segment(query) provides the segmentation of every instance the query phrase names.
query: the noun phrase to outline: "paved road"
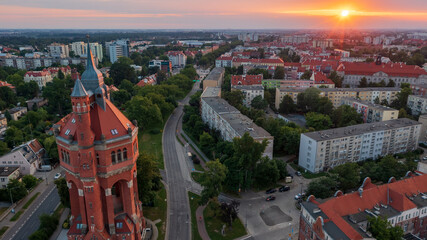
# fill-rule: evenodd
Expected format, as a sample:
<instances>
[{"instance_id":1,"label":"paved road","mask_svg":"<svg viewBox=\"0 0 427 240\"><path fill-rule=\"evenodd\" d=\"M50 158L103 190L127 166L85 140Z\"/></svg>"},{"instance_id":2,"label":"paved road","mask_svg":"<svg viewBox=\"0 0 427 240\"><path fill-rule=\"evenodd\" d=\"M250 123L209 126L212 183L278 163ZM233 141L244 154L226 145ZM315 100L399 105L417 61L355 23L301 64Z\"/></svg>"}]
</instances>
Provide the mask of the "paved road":
<instances>
[{"instance_id":1,"label":"paved road","mask_svg":"<svg viewBox=\"0 0 427 240\"><path fill-rule=\"evenodd\" d=\"M19 219L15 225L4 235L2 239L10 239L19 240L28 239L29 234L30 235L38 229L40 224L39 217L43 213L49 214L53 213L60 200L56 187L43 193L47 195L40 195L35 201L32 205L36 206L35 210L31 211L26 210L22 216Z\"/></svg>"},{"instance_id":2,"label":"paved road","mask_svg":"<svg viewBox=\"0 0 427 240\"><path fill-rule=\"evenodd\" d=\"M178 122L183 111L183 105L189 102L189 96L195 93L199 86L196 82L192 90L186 98L180 102L179 106L175 110L170 117L165 126L163 136L163 150L167 180L168 188L168 211L166 235L166 239L191 239L191 227L189 203L186 185L188 184L182 173L186 169L182 169L182 165L178 159L177 143L175 134Z\"/></svg>"}]
</instances>

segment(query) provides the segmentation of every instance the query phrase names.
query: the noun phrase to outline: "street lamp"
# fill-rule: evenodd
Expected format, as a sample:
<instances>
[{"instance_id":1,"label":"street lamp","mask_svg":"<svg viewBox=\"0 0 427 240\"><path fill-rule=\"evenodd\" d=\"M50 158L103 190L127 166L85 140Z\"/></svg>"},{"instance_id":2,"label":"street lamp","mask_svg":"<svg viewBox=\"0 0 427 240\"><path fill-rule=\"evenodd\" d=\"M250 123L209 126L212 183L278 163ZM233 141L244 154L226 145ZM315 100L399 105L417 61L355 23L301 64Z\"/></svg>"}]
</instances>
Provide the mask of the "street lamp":
<instances>
[{"instance_id":1,"label":"street lamp","mask_svg":"<svg viewBox=\"0 0 427 240\"><path fill-rule=\"evenodd\" d=\"M11 212L14 213L15 213L15 209L13 207L13 203L14 205L13 200L13 199L11 191L13 189L20 188L18 187L14 187L12 188L8 188L10 196L12 209Z\"/></svg>"}]
</instances>

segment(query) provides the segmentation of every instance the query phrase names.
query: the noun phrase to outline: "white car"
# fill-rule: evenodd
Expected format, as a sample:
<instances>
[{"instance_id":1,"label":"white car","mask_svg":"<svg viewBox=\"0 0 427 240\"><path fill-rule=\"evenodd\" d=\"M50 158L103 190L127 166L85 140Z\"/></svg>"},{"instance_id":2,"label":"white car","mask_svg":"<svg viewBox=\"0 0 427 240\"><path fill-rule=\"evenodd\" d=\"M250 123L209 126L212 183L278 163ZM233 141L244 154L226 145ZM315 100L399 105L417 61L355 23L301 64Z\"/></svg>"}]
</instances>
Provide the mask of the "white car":
<instances>
[{"instance_id":1,"label":"white car","mask_svg":"<svg viewBox=\"0 0 427 240\"><path fill-rule=\"evenodd\" d=\"M60 178L61 177L61 173L57 173L56 175L55 173L54 179L56 180Z\"/></svg>"}]
</instances>

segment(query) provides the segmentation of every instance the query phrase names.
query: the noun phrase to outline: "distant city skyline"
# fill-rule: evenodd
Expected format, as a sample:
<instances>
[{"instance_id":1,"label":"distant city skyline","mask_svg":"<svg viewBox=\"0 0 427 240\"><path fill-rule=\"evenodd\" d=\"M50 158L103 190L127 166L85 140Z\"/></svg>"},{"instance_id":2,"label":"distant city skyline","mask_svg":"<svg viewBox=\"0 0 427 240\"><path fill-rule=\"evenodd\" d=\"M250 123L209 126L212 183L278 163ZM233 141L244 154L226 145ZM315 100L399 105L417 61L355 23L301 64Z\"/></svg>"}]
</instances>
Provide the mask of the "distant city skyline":
<instances>
[{"instance_id":1,"label":"distant city skyline","mask_svg":"<svg viewBox=\"0 0 427 240\"><path fill-rule=\"evenodd\" d=\"M120 28L131 29L317 29L339 29L344 28L377 29L399 29L427 29L427 1L419 0L379 0L375 1L365 0L336 1L304 0L306 1L272 0L257 1L253 0L240 0L228 1L224 0L210 1L179 0L181 1L163 0L160 5L158 1L142 0L124 0L120 1L108 0L82 0L64 1L42 0L35 1L23 0L18 2L12 2L0 1L0 28L14 28L23 29L27 28L48 29L116 29ZM346 14L342 14L344 10L347 10Z\"/></svg>"}]
</instances>

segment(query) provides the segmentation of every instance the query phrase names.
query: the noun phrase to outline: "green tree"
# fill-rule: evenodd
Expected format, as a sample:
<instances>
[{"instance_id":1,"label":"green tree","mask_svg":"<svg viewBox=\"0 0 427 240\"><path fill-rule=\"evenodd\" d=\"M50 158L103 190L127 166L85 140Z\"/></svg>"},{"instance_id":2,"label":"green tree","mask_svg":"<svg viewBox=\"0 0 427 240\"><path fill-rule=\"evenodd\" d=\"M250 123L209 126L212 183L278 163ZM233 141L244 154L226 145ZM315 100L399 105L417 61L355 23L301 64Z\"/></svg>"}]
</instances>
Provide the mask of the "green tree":
<instances>
[{"instance_id":1,"label":"green tree","mask_svg":"<svg viewBox=\"0 0 427 240\"><path fill-rule=\"evenodd\" d=\"M137 160L137 177L139 198L145 206L153 204L155 199L156 193L160 188L161 184L160 180L161 178L160 174L159 169L156 162L153 157L153 156L142 153Z\"/></svg>"},{"instance_id":2,"label":"green tree","mask_svg":"<svg viewBox=\"0 0 427 240\"><path fill-rule=\"evenodd\" d=\"M128 91L121 89L121 90L113 92L112 92L110 96L114 104L118 107L120 107L131 99L132 96L131 95Z\"/></svg>"},{"instance_id":3,"label":"green tree","mask_svg":"<svg viewBox=\"0 0 427 240\"><path fill-rule=\"evenodd\" d=\"M210 156L211 156L211 152L213 149L215 142L214 138L206 132L203 132L202 136L201 134L199 140L199 141L201 148L202 151L206 154Z\"/></svg>"},{"instance_id":4,"label":"green tree","mask_svg":"<svg viewBox=\"0 0 427 240\"><path fill-rule=\"evenodd\" d=\"M406 110L404 109L406 108L401 108L399 111L398 118L408 118L409 116Z\"/></svg>"},{"instance_id":5,"label":"green tree","mask_svg":"<svg viewBox=\"0 0 427 240\"><path fill-rule=\"evenodd\" d=\"M60 79L64 79L65 77L64 73L60 70L59 70L57 74L57 77Z\"/></svg>"},{"instance_id":6,"label":"green tree","mask_svg":"<svg viewBox=\"0 0 427 240\"><path fill-rule=\"evenodd\" d=\"M423 66L423 65L426 61L424 56L420 53L415 53L415 54L411 56L411 57L407 62L408 65L417 65L421 67Z\"/></svg>"},{"instance_id":7,"label":"green tree","mask_svg":"<svg viewBox=\"0 0 427 240\"><path fill-rule=\"evenodd\" d=\"M389 81L387 85L387 87L395 87L396 84L395 83L392 79L389 79Z\"/></svg>"},{"instance_id":8,"label":"green tree","mask_svg":"<svg viewBox=\"0 0 427 240\"><path fill-rule=\"evenodd\" d=\"M343 77L339 76L336 71L334 71L329 75L329 79L331 79L334 83L336 88L340 88L342 87Z\"/></svg>"},{"instance_id":9,"label":"green tree","mask_svg":"<svg viewBox=\"0 0 427 240\"><path fill-rule=\"evenodd\" d=\"M7 189L10 190L13 200L13 202L16 202L25 197L27 194L28 193L24 183L16 179L11 179L7 185Z\"/></svg>"},{"instance_id":10,"label":"green tree","mask_svg":"<svg viewBox=\"0 0 427 240\"><path fill-rule=\"evenodd\" d=\"M338 189L338 182L334 179L330 177L322 177L316 179L309 183L307 190L307 194L308 196L313 195L317 198L319 198L323 199L331 197Z\"/></svg>"},{"instance_id":11,"label":"green tree","mask_svg":"<svg viewBox=\"0 0 427 240\"><path fill-rule=\"evenodd\" d=\"M167 100L163 95L155 93L150 93L145 96L148 98L152 101L152 103L157 105L159 108L162 114L163 118L167 117L173 111L175 107L172 103L168 102L167 101Z\"/></svg>"},{"instance_id":12,"label":"green tree","mask_svg":"<svg viewBox=\"0 0 427 240\"><path fill-rule=\"evenodd\" d=\"M20 145L24 140L24 136L22 131L14 126L9 126L11 127L8 127L5 133L5 138L4 140L7 144L9 148L13 148L16 146Z\"/></svg>"},{"instance_id":13,"label":"green tree","mask_svg":"<svg viewBox=\"0 0 427 240\"><path fill-rule=\"evenodd\" d=\"M359 88L364 88L368 87L368 83L366 77L362 77L359 83L359 87L358 85Z\"/></svg>"},{"instance_id":14,"label":"green tree","mask_svg":"<svg viewBox=\"0 0 427 240\"><path fill-rule=\"evenodd\" d=\"M401 227L399 226L392 227L391 225L386 218L385 218L381 216L379 217L372 217L368 219L369 222L368 227L369 225L368 231L372 233L373 237L378 240L399 240L403 238L404 233Z\"/></svg>"},{"instance_id":15,"label":"green tree","mask_svg":"<svg viewBox=\"0 0 427 240\"><path fill-rule=\"evenodd\" d=\"M58 152L56 141L54 136L50 136L50 137L45 138L43 142L43 145L46 150L48 155L50 158L52 163L58 162L59 161L59 157Z\"/></svg>"},{"instance_id":16,"label":"green tree","mask_svg":"<svg viewBox=\"0 0 427 240\"><path fill-rule=\"evenodd\" d=\"M334 107L331 101L326 97L320 97L316 105L315 106L315 110L316 112L328 115L332 114Z\"/></svg>"},{"instance_id":17,"label":"green tree","mask_svg":"<svg viewBox=\"0 0 427 240\"><path fill-rule=\"evenodd\" d=\"M134 84L128 80L127 79L123 79L119 86L119 89L124 90L125 90L132 95L133 95L134 91Z\"/></svg>"},{"instance_id":18,"label":"green tree","mask_svg":"<svg viewBox=\"0 0 427 240\"><path fill-rule=\"evenodd\" d=\"M298 94L297 99L297 107L302 110L300 111L306 112L315 111L318 105L319 99L319 95L321 91L317 88L308 88L303 92Z\"/></svg>"},{"instance_id":19,"label":"green tree","mask_svg":"<svg viewBox=\"0 0 427 240\"><path fill-rule=\"evenodd\" d=\"M126 79L132 82L132 83L136 83L137 80L135 70L134 68L130 66L132 64L132 60L130 58L124 57L120 57L119 60L112 64L111 68L110 69L110 75L113 80L115 85L119 86L124 79Z\"/></svg>"},{"instance_id":20,"label":"green tree","mask_svg":"<svg viewBox=\"0 0 427 240\"><path fill-rule=\"evenodd\" d=\"M38 182L37 178L31 175L25 175L22 179L23 182L26 188L26 189L30 189L36 186L37 184L37 180Z\"/></svg>"},{"instance_id":21,"label":"green tree","mask_svg":"<svg viewBox=\"0 0 427 240\"><path fill-rule=\"evenodd\" d=\"M288 177L287 167L286 167L287 165L283 160L277 159L272 160L275 161L277 168L279 171L279 179L284 179L287 175Z\"/></svg>"},{"instance_id":22,"label":"green tree","mask_svg":"<svg viewBox=\"0 0 427 240\"><path fill-rule=\"evenodd\" d=\"M152 103L152 101L146 97L139 96L135 96L128 102L127 102L125 107L128 118L132 120L137 120L138 126L143 128L151 126L163 121L161 112L158 106Z\"/></svg>"},{"instance_id":23,"label":"green tree","mask_svg":"<svg viewBox=\"0 0 427 240\"><path fill-rule=\"evenodd\" d=\"M335 109L332 114L331 117L335 126L336 127L340 127L349 126L361 123L363 122L362 115L358 113L357 114L357 110L348 105L341 105L341 106Z\"/></svg>"},{"instance_id":24,"label":"green tree","mask_svg":"<svg viewBox=\"0 0 427 240\"><path fill-rule=\"evenodd\" d=\"M201 194L201 202L204 206L210 199L217 197L222 190L222 185L226 178L227 170L226 166L225 166L218 160L213 161L206 162L206 169L202 176L202 180L201 184L204 188Z\"/></svg>"},{"instance_id":25,"label":"green tree","mask_svg":"<svg viewBox=\"0 0 427 240\"><path fill-rule=\"evenodd\" d=\"M143 66L143 58L141 54L137 52L133 52L130 56L130 58L133 62L134 64L139 66Z\"/></svg>"},{"instance_id":26,"label":"green tree","mask_svg":"<svg viewBox=\"0 0 427 240\"><path fill-rule=\"evenodd\" d=\"M243 100L245 97L243 93L239 90L234 91L228 92L223 92L223 98L228 101L229 104L237 108L239 108L239 106L243 104Z\"/></svg>"},{"instance_id":27,"label":"green tree","mask_svg":"<svg viewBox=\"0 0 427 240\"><path fill-rule=\"evenodd\" d=\"M272 160L267 157L262 157L258 163L257 163L254 175L254 181L256 186L261 187L265 187L272 186L279 180L280 176L280 172L277 166L276 161Z\"/></svg>"},{"instance_id":28,"label":"green tree","mask_svg":"<svg viewBox=\"0 0 427 240\"><path fill-rule=\"evenodd\" d=\"M270 75L266 69L255 68L250 69L247 73L247 74L252 75L256 75L261 74L263 75L263 79L270 79L272 78L271 73Z\"/></svg>"},{"instance_id":29,"label":"green tree","mask_svg":"<svg viewBox=\"0 0 427 240\"><path fill-rule=\"evenodd\" d=\"M70 207L70 201L69 190L67 184L67 182L65 178L59 178L58 180L57 178L54 182L58 190L58 195L59 193L61 203L66 207Z\"/></svg>"},{"instance_id":30,"label":"green tree","mask_svg":"<svg viewBox=\"0 0 427 240\"><path fill-rule=\"evenodd\" d=\"M284 67L276 67L274 74L274 77L272 78L277 79L284 79L285 76L285 72Z\"/></svg>"},{"instance_id":31,"label":"green tree","mask_svg":"<svg viewBox=\"0 0 427 240\"><path fill-rule=\"evenodd\" d=\"M339 189L345 192L346 191L356 188L359 184L360 182L360 168L358 164L356 163L345 163L347 164L340 165L331 170L332 173L338 174Z\"/></svg>"},{"instance_id":32,"label":"green tree","mask_svg":"<svg viewBox=\"0 0 427 240\"><path fill-rule=\"evenodd\" d=\"M0 101L4 102L4 105L0 105L0 110L3 110L11 106L11 105L15 105L17 100L16 98L16 94L8 87L4 86L2 87L0 87Z\"/></svg>"},{"instance_id":33,"label":"green tree","mask_svg":"<svg viewBox=\"0 0 427 240\"><path fill-rule=\"evenodd\" d=\"M180 73L186 76L190 79L192 79L190 80L196 79L197 75L196 69L191 65L186 65L185 68L180 71Z\"/></svg>"},{"instance_id":34,"label":"green tree","mask_svg":"<svg viewBox=\"0 0 427 240\"><path fill-rule=\"evenodd\" d=\"M311 78L312 74L313 73L309 70L306 70L302 75L300 79L309 80Z\"/></svg>"},{"instance_id":35,"label":"green tree","mask_svg":"<svg viewBox=\"0 0 427 240\"><path fill-rule=\"evenodd\" d=\"M307 128L308 127L311 127L317 130L324 130L328 129L332 127L332 123L331 118L327 115L322 114L313 112L310 112L305 115Z\"/></svg>"},{"instance_id":36,"label":"green tree","mask_svg":"<svg viewBox=\"0 0 427 240\"><path fill-rule=\"evenodd\" d=\"M260 96L257 96L252 100L251 105L253 108L264 110L267 108L268 104L266 100L262 98L262 96L258 95Z\"/></svg>"},{"instance_id":37,"label":"green tree","mask_svg":"<svg viewBox=\"0 0 427 240\"><path fill-rule=\"evenodd\" d=\"M285 114L295 113L296 111L297 106L294 102L292 98L288 95L285 95L282 100L282 101L279 106L279 112Z\"/></svg>"},{"instance_id":38,"label":"green tree","mask_svg":"<svg viewBox=\"0 0 427 240\"><path fill-rule=\"evenodd\" d=\"M47 99L49 103L48 108L49 113L62 115L71 111L71 101L70 97L71 93L71 89L67 86L67 82L63 79L54 78L52 82L47 83L46 87L44 87L43 92L43 97Z\"/></svg>"},{"instance_id":39,"label":"green tree","mask_svg":"<svg viewBox=\"0 0 427 240\"><path fill-rule=\"evenodd\" d=\"M8 148L8 144L6 142L2 141L0 141L0 156L1 156L9 152L11 150Z\"/></svg>"}]
</instances>

